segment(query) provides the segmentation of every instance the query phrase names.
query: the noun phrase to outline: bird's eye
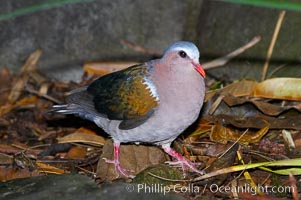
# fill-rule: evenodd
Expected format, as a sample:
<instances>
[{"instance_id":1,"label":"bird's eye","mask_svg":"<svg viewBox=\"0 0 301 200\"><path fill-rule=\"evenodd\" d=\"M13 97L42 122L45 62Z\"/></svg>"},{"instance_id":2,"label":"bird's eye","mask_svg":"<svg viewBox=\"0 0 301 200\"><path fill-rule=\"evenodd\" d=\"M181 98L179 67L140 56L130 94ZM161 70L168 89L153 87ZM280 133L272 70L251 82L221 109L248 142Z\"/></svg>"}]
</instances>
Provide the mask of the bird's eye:
<instances>
[{"instance_id":1,"label":"bird's eye","mask_svg":"<svg viewBox=\"0 0 301 200\"><path fill-rule=\"evenodd\" d=\"M187 57L187 55L185 51L179 51L179 53L180 57L185 58Z\"/></svg>"}]
</instances>

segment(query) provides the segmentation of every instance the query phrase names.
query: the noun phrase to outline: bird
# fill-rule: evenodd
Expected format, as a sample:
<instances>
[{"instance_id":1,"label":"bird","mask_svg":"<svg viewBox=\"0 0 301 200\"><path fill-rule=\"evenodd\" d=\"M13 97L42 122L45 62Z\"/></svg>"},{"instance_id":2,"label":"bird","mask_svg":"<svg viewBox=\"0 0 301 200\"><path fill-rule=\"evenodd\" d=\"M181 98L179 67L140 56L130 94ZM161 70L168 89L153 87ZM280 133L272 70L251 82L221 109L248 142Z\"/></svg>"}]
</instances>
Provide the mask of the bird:
<instances>
[{"instance_id":1,"label":"bird","mask_svg":"<svg viewBox=\"0 0 301 200\"><path fill-rule=\"evenodd\" d=\"M73 114L85 119L93 122L99 127L109 134L113 141L114 151L114 160L105 159L105 161L114 165L117 178L121 174L132 179L134 176L128 173L129 170L122 167L119 160L120 152L119 148L121 143L149 144L161 146L166 153L175 159L175 161L168 161L168 165L174 165L181 166L185 177L185 172L188 167L192 171L202 175L204 172L196 167L196 163L192 162L171 148L171 143L189 126L197 119L203 104L205 93L205 84L204 79L207 75L199 62L199 51L195 44L189 41L177 41L168 47L161 58L151 60L144 63L131 66L125 69L102 76L93 81L90 85L76 89L69 94L66 98L66 104L58 105L54 105L53 109L57 112L65 114Z\"/></svg>"}]
</instances>

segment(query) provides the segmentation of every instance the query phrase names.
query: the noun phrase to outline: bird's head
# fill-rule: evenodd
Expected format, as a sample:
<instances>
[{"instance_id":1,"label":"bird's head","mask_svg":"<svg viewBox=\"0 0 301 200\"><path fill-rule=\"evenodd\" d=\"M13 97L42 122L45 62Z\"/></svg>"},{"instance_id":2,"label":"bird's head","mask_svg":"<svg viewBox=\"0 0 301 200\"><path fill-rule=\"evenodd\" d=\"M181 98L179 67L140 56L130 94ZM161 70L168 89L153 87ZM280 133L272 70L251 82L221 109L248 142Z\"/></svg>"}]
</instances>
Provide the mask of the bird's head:
<instances>
[{"instance_id":1,"label":"bird's head","mask_svg":"<svg viewBox=\"0 0 301 200\"><path fill-rule=\"evenodd\" d=\"M174 43L164 52L163 59L169 60L169 63L171 59L173 63L184 64L181 66L193 66L196 71L198 71L205 79L206 74L205 72L199 63L199 53L198 49L193 43L185 41L179 41Z\"/></svg>"}]
</instances>

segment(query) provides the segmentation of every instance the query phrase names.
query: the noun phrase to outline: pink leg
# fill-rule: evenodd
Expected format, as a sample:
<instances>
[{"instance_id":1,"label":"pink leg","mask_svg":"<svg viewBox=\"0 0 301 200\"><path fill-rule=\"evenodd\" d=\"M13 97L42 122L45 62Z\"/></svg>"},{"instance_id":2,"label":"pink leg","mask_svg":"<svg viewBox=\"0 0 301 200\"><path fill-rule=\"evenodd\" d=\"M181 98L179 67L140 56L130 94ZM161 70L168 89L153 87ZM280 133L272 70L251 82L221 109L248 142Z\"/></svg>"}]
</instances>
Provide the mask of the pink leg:
<instances>
[{"instance_id":1,"label":"pink leg","mask_svg":"<svg viewBox=\"0 0 301 200\"><path fill-rule=\"evenodd\" d=\"M162 146L163 150L168 154L177 160L177 161L172 162L172 161L165 162L168 163L170 165L180 165L182 168L184 178L186 175L186 167L188 167L193 171L198 173L202 175L204 175L204 172L199 170L195 167L195 163L192 162L188 160L180 154L172 149L170 148L170 144L165 144L163 145Z\"/></svg>"},{"instance_id":2,"label":"pink leg","mask_svg":"<svg viewBox=\"0 0 301 200\"><path fill-rule=\"evenodd\" d=\"M119 173L120 173L126 177L133 178L135 177L133 176L128 174L127 171L127 170L120 166L119 158L120 150L120 143L118 142L114 142L114 160L111 160L104 158L105 162L108 163L114 164L115 168L115 171L117 175L117 177L119 177Z\"/></svg>"}]
</instances>

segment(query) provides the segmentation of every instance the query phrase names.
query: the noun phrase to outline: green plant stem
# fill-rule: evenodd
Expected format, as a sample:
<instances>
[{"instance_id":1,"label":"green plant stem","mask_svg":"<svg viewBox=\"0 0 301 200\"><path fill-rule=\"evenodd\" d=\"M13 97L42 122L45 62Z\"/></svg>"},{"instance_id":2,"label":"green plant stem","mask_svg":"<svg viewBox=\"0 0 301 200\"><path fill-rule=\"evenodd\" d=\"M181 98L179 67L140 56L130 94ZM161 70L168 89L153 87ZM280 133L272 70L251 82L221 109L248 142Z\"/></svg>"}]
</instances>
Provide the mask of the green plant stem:
<instances>
[{"instance_id":1,"label":"green plant stem","mask_svg":"<svg viewBox=\"0 0 301 200\"><path fill-rule=\"evenodd\" d=\"M289 1L287 0L224 0L222 1L238 4L245 4L250 5L263 7L274 8L290 10L301 11L301 3Z\"/></svg>"},{"instance_id":2,"label":"green plant stem","mask_svg":"<svg viewBox=\"0 0 301 200\"><path fill-rule=\"evenodd\" d=\"M53 0L45 3L37 4L27 7L21 8L11 12L3 14L0 15L0 21L11 19L16 17L40 11L62 6L67 4L84 3L93 1L95 0Z\"/></svg>"}]
</instances>

